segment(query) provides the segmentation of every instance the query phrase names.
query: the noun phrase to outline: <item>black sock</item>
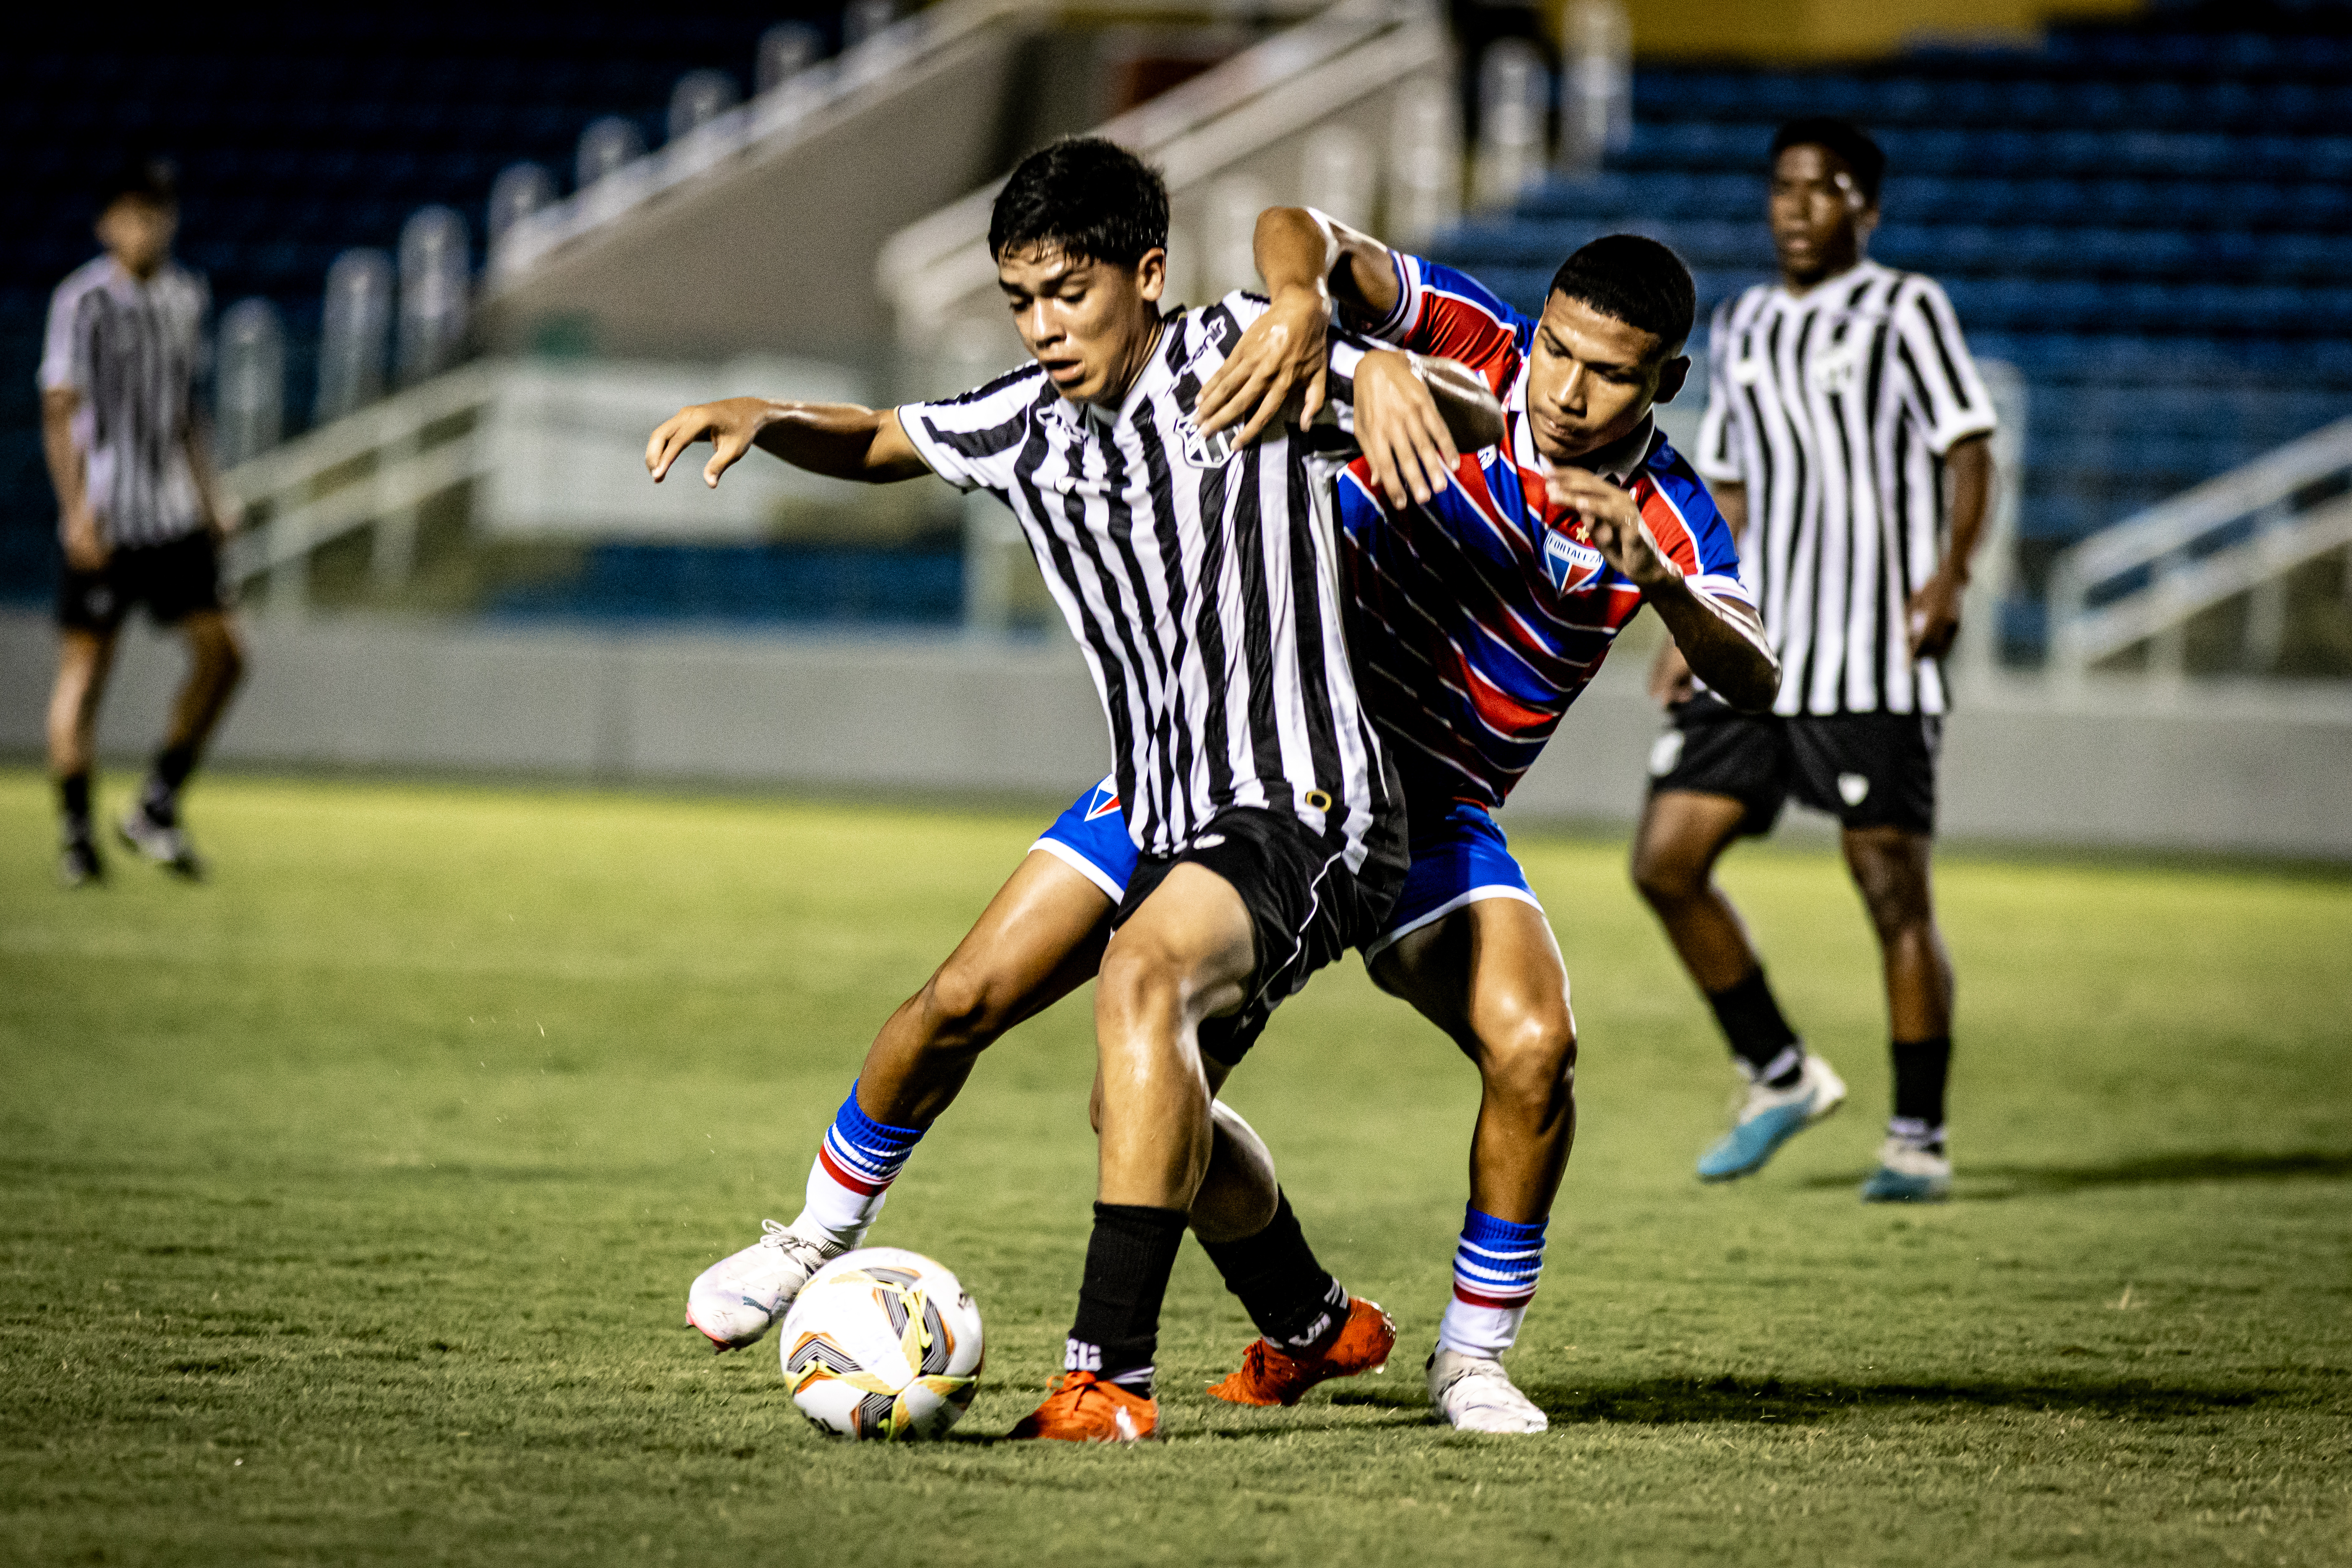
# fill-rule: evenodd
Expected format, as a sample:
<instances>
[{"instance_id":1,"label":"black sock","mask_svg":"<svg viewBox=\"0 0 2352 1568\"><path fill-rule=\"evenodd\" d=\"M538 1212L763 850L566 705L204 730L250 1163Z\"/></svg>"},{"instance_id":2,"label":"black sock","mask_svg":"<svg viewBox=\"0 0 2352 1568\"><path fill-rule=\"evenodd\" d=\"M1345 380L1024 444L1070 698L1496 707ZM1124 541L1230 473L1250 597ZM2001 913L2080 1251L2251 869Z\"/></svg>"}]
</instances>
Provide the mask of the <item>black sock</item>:
<instances>
[{"instance_id":1,"label":"black sock","mask_svg":"<svg viewBox=\"0 0 2352 1568\"><path fill-rule=\"evenodd\" d=\"M142 794L142 806L152 821L166 826L176 826L176 801L179 793L196 765L197 754L194 746L184 743L164 748L156 754Z\"/></svg>"},{"instance_id":2,"label":"black sock","mask_svg":"<svg viewBox=\"0 0 2352 1568\"><path fill-rule=\"evenodd\" d=\"M1891 1044L1894 1075L1894 1108L1890 1131L1896 1136L1937 1148L1942 1143L1946 1111L1946 1092L1951 1048L1948 1035L1915 1042L1895 1041Z\"/></svg>"},{"instance_id":3,"label":"black sock","mask_svg":"<svg viewBox=\"0 0 2352 1568\"><path fill-rule=\"evenodd\" d=\"M1188 1223L1184 1210L1097 1203L1076 1317L1066 1346L1066 1370L1091 1372L1146 1394L1150 1392L1159 1318L1166 1288Z\"/></svg>"},{"instance_id":4,"label":"black sock","mask_svg":"<svg viewBox=\"0 0 2352 1568\"><path fill-rule=\"evenodd\" d=\"M1349 1304L1346 1290L1317 1261L1284 1193L1271 1221L1260 1233L1236 1241L1202 1244L1229 1289L1241 1301L1254 1324L1265 1338L1289 1352L1313 1352L1344 1326Z\"/></svg>"},{"instance_id":5,"label":"black sock","mask_svg":"<svg viewBox=\"0 0 2352 1568\"><path fill-rule=\"evenodd\" d=\"M1729 988L1707 996L1732 1051L1750 1067L1758 1079L1776 1089L1794 1085L1801 1069L1804 1054L1801 1040L1784 1018L1760 965Z\"/></svg>"},{"instance_id":6,"label":"black sock","mask_svg":"<svg viewBox=\"0 0 2352 1568\"><path fill-rule=\"evenodd\" d=\"M68 837L77 841L87 841L91 837L90 820L91 774L87 769L58 778L56 782L61 816Z\"/></svg>"}]
</instances>

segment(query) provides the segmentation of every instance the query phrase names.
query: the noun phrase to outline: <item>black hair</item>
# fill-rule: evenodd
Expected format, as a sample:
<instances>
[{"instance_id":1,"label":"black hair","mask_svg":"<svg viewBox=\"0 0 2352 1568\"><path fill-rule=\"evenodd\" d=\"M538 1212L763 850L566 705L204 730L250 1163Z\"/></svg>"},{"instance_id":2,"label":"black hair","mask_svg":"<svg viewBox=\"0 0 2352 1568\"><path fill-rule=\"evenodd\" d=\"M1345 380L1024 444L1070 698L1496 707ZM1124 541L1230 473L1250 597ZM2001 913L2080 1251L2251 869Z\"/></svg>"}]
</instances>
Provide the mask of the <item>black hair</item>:
<instances>
[{"instance_id":1,"label":"black hair","mask_svg":"<svg viewBox=\"0 0 2352 1568\"><path fill-rule=\"evenodd\" d=\"M1696 312L1695 285L1688 268L1674 250L1653 238L1622 233L1593 240L1571 255L1554 274L1549 289L1660 338L1668 358L1681 353L1692 330Z\"/></svg>"},{"instance_id":2,"label":"black hair","mask_svg":"<svg viewBox=\"0 0 2352 1568\"><path fill-rule=\"evenodd\" d=\"M1102 138L1074 136L1031 153L1015 168L993 204L988 241L992 257L1034 246L1058 247L1068 257L1133 268L1148 251L1167 246L1170 205L1160 174L1128 150Z\"/></svg>"},{"instance_id":3,"label":"black hair","mask_svg":"<svg viewBox=\"0 0 2352 1568\"><path fill-rule=\"evenodd\" d=\"M141 154L124 160L96 187L97 209L101 214L120 200L131 197L162 207L176 207L178 200L177 169L169 159Z\"/></svg>"},{"instance_id":4,"label":"black hair","mask_svg":"<svg viewBox=\"0 0 2352 1568\"><path fill-rule=\"evenodd\" d=\"M1775 134L1770 146L1769 159L1776 163L1780 153L1792 146L1816 144L1843 161L1858 190L1866 202L1874 205L1878 200L1886 163L1885 153L1867 132L1847 120L1826 116L1801 118L1782 125Z\"/></svg>"}]
</instances>

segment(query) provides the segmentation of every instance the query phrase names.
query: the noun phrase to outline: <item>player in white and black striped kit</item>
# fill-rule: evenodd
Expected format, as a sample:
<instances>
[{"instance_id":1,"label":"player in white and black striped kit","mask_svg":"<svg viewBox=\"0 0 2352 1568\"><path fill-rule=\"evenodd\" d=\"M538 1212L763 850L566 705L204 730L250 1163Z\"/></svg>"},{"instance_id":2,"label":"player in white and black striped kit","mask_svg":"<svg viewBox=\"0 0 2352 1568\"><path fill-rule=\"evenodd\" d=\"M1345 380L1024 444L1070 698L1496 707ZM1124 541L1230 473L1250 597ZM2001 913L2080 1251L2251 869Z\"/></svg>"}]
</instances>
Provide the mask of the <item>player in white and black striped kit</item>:
<instances>
[{"instance_id":1,"label":"player in white and black striped kit","mask_svg":"<svg viewBox=\"0 0 2352 1568\"><path fill-rule=\"evenodd\" d=\"M233 506L216 486L193 393L202 361L207 296L204 282L170 260L178 207L170 165L139 160L104 190L96 231L107 253L74 271L54 292L39 372L46 454L58 500L65 567L57 603L61 657L47 717L47 752L62 813L60 879L74 888L104 875L90 821L95 721L123 617L142 602L157 624L179 627L190 649L190 672L174 703L170 729L139 798L117 825L123 842L150 859L193 879L202 868L179 820L179 795L240 676L244 659L238 632L220 596L216 544L233 524Z\"/></svg>"},{"instance_id":2,"label":"player in white and black striped kit","mask_svg":"<svg viewBox=\"0 0 2352 1568\"><path fill-rule=\"evenodd\" d=\"M1330 484L1351 455L1355 382L1433 374L1409 356L1333 337L1328 358L1334 425L1276 426L1250 447L1198 433L1192 415L1202 387L1267 303L1236 292L1210 308L1161 313L1168 203L1158 175L1111 142L1080 138L1036 153L1014 171L994 205L989 248L1033 363L961 397L884 410L740 399L687 409L653 433L646 461L657 480L693 441L713 440L709 483L755 444L799 467L877 483L934 472L964 489L986 488L1014 510L1094 677L1112 734L1118 795L1140 860L1113 913L1096 1000L1101 1150L1096 1221L1062 1381L1013 1436L1130 1441L1153 1435L1152 1363L1161 1296L1211 1158L1213 1095L1279 1002L1346 949L1377 937L1406 868L1402 793L1356 689L1346 638ZM884 1123L854 1090L821 1154L850 1181L903 1157L919 1131Z\"/></svg>"},{"instance_id":3,"label":"player in white and black striped kit","mask_svg":"<svg viewBox=\"0 0 2352 1568\"><path fill-rule=\"evenodd\" d=\"M1715 1012L1750 1088L1733 1129L1699 1159L1701 1179L1727 1180L1758 1170L1786 1139L1838 1108L1845 1086L1784 1019L1738 914L1712 877L1715 860L1737 836L1768 833L1788 797L1840 819L1844 854L1882 945L1894 1064L1894 1112L1866 1201L1923 1201L1948 1195L1951 1170L1944 1126L1954 981L1929 895L1937 759L1947 698L1939 662L1957 635L1961 595L1990 492L1993 409L1943 291L1930 278L1885 268L1866 258L1885 160L1868 135L1843 121L1812 118L1783 126L1773 140L1769 213L1781 276L1717 310L1711 337L1709 404L1693 461L1741 538L1742 570L1784 674L1772 715L1740 715L1696 685L1668 646L1653 682L1672 717L1651 758L1651 793L1635 848L1633 876Z\"/></svg>"}]
</instances>

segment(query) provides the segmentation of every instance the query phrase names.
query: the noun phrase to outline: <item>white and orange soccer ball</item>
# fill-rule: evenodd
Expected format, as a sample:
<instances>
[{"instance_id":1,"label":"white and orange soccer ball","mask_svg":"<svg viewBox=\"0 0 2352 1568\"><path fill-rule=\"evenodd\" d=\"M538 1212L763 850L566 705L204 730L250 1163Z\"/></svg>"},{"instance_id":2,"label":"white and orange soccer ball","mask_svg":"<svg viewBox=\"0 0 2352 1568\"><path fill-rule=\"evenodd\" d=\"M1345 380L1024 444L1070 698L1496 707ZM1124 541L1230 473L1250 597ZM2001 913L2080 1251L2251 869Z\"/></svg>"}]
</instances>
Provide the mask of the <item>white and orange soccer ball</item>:
<instances>
[{"instance_id":1,"label":"white and orange soccer ball","mask_svg":"<svg viewBox=\"0 0 2352 1568\"><path fill-rule=\"evenodd\" d=\"M897 1247L852 1250L826 1265L804 1285L784 1320L781 1339L782 1372L793 1403L821 1431L855 1439L916 1440L942 1436L971 1404L984 1358L980 1310L951 1272L929 1258Z\"/></svg>"}]
</instances>

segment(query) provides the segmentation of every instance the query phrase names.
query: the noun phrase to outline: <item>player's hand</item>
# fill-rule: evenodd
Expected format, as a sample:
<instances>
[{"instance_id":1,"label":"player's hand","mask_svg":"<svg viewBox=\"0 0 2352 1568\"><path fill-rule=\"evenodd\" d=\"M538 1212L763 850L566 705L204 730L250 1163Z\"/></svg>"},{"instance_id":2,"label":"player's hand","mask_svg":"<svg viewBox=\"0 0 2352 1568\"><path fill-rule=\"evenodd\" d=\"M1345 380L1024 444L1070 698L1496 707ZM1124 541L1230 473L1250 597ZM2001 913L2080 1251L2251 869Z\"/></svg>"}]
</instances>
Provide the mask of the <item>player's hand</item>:
<instances>
[{"instance_id":1,"label":"player's hand","mask_svg":"<svg viewBox=\"0 0 2352 1568\"><path fill-rule=\"evenodd\" d=\"M1547 468L1547 490L1552 504L1570 510L1587 525L1591 542L1612 567L1645 591L1679 580L1682 573L1656 548L1632 494L1589 470L1571 466Z\"/></svg>"},{"instance_id":2,"label":"player's hand","mask_svg":"<svg viewBox=\"0 0 2352 1568\"><path fill-rule=\"evenodd\" d=\"M68 566L77 571L94 572L104 568L111 553L101 535L94 511L86 505L75 509L65 517L61 532L62 550Z\"/></svg>"},{"instance_id":3,"label":"player's hand","mask_svg":"<svg viewBox=\"0 0 2352 1568\"><path fill-rule=\"evenodd\" d=\"M644 459L654 482L661 483L678 457L691 445L709 439L715 451L701 471L705 485L715 489L721 475L750 450L769 419L771 406L765 399L744 397L686 407L656 427L649 438Z\"/></svg>"},{"instance_id":4,"label":"player's hand","mask_svg":"<svg viewBox=\"0 0 2352 1568\"><path fill-rule=\"evenodd\" d=\"M1320 291L1295 288L1276 295L1270 308L1244 331L1238 343L1203 387L1193 412L1197 426L1205 435L1240 420L1244 421L1234 440L1237 447L1251 443L1282 415L1295 390L1303 389L1297 417L1301 425L1311 423L1325 402L1328 374L1328 300Z\"/></svg>"},{"instance_id":5,"label":"player's hand","mask_svg":"<svg viewBox=\"0 0 2352 1568\"><path fill-rule=\"evenodd\" d=\"M1396 507L1427 501L1444 489L1461 457L1423 372L1412 355L1393 351L1369 353L1359 365L1354 385L1356 436L1384 496Z\"/></svg>"},{"instance_id":6,"label":"player's hand","mask_svg":"<svg viewBox=\"0 0 2352 1568\"><path fill-rule=\"evenodd\" d=\"M1939 571L1908 600L1906 624L1909 646L1914 658L1941 658L1949 651L1960 627L1960 612L1964 584Z\"/></svg>"},{"instance_id":7,"label":"player's hand","mask_svg":"<svg viewBox=\"0 0 2352 1568\"><path fill-rule=\"evenodd\" d=\"M1669 638L1661 647L1645 679L1648 694L1663 707L1671 708L1691 700L1696 694L1696 684L1691 669L1678 645Z\"/></svg>"}]
</instances>

